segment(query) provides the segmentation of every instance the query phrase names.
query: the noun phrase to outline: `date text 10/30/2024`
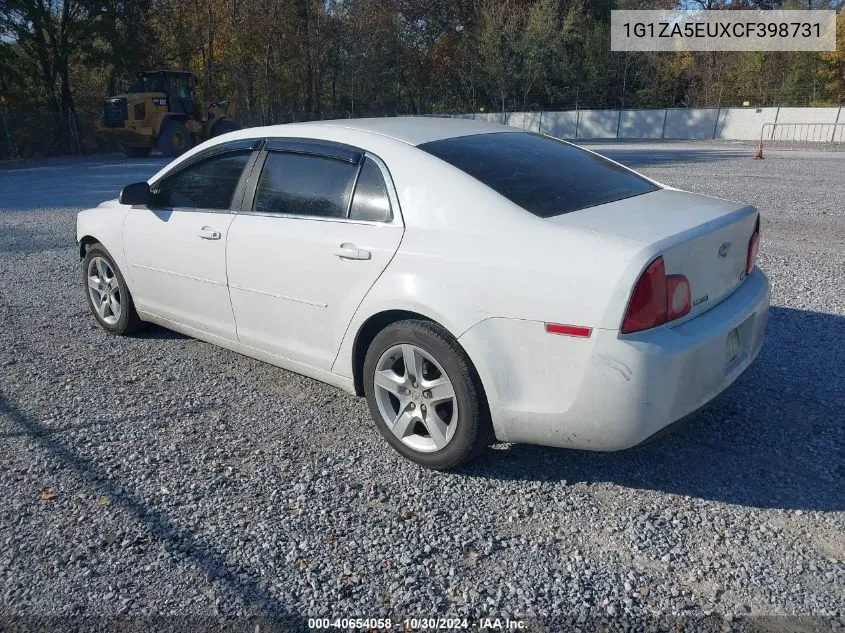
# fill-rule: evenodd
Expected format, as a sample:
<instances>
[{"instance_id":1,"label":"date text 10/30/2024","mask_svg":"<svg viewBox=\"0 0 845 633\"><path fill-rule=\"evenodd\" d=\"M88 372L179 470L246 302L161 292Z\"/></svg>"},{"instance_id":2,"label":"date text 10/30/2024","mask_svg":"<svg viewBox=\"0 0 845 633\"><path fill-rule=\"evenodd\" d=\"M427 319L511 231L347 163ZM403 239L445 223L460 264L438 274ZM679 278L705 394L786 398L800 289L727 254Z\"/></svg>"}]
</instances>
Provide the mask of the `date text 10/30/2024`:
<instances>
[{"instance_id":1,"label":"date text 10/30/2024","mask_svg":"<svg viewBox=\"0 0 845 633\"><path fill-rule=\"evenodd\" d=\"M472 620L465 618L406 618L400 621L394 621L389 618L308 618L308 629L325 630L333 629L346 630L389 630L398 625L404 632L439 630L483 630L517 631L525 629L525 622L517 619L489 617Z\"/></svg>"}]
</instances>

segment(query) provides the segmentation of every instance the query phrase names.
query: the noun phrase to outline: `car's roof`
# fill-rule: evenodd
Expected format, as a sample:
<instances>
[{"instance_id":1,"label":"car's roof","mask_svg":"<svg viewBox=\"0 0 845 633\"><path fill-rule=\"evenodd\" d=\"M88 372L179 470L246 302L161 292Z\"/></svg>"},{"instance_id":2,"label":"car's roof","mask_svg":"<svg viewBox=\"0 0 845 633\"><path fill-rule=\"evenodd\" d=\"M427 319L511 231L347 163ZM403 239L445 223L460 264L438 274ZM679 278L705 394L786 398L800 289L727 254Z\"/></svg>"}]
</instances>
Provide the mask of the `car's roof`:
<instances>
[{"instance_id":1,"label":"car's roof","mask_svg":"<svg viewBox=\"0 0 845 633\"><path fill-rule=\"evenodd\" d=\"M520 131L512 127L468 119L432 117L390 117L388 118L342 119L299 124L288 124L266 128L268 136L272 136L273 130L277 128L280 136L289 136L292 130L298 128L302 130L313 126L341 128L380 135L404 142L414 146L433 141L462 136L486 133L515 132Z\"/></svg>"}]
</instances>

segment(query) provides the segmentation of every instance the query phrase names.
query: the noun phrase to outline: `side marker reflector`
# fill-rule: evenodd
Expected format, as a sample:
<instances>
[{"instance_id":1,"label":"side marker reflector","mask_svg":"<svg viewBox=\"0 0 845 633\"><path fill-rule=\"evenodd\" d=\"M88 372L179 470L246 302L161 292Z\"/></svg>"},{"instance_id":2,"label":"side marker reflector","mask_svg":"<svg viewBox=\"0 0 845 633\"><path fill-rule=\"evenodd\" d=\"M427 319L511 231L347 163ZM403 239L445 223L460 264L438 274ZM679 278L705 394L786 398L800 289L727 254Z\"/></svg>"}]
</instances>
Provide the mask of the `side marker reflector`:
<instances>
[{"instance_id":1,"label":"side marker reflector","mask_svg":"<svg viewBox=\"0 0 845 633\"><path fill-rule=\"evenodd\" d=\"M545 323L545 328L548 333L584 338L588 338L591 336L592 328L587 327L550 323Z\"/></svg>"}]
</instances>

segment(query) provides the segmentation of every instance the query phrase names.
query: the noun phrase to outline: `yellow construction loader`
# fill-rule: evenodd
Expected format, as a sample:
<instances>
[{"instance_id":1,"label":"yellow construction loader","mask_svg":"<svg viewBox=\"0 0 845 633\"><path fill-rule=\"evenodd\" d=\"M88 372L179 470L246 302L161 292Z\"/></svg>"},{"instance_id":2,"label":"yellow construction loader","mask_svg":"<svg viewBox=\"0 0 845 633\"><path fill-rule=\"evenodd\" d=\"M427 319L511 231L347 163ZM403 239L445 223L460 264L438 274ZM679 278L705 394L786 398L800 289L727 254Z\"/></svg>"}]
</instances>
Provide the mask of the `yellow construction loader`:
<instances>
[{"instance_id":1,"label":"yellow construction loader","mask_svg":"<svg viewBox=\"0 0 845 633\"><path fill-rule=\"evenodd\" d=\"M145 157L154 149L159 149L165 156L177 156L204 140L241 128L235 121L235 104L228 100L222 100L203 109L199 108L195 98L196 76L191 72L162 70L139 73L136 81L127 93L105 99L103 119L95 125L98 137L118 143L128 157Z\"/></svg>"}]
</instances>

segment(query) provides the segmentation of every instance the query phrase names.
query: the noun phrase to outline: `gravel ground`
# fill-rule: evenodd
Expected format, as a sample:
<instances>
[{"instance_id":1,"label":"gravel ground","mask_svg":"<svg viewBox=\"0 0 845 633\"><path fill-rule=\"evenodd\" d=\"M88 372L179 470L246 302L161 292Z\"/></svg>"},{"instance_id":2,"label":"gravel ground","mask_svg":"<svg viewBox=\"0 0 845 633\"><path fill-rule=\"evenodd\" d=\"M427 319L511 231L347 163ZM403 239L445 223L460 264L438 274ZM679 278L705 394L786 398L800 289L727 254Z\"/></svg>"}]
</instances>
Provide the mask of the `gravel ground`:
<instances>
[{"instance_id":1,"label":"gravel ground","mask_svg":"<svg viewBox=\"0 0 845 633\"><path fill-rule=\"evenodd\" d=\"M748 145L679 143L591 146L669 185L757 204L763 214L760 265L774 283L767 342L756 364L684 430L643 448L612 455L513 445L494 447L461 473L441 474L422 470L391 452L375 430L364 402L316 382L156 327L134 338L108 337L88 314L81 289L74 233L75 212L154 172L163 160L71 159L22 162L0 168L0 618L20 617L18 626L40 616L139 616L210 618L212 623L268 616L284 622L283 630L305 630L308 616L389 617L455 615L529 618L529 627L552 631L593 626L598 616L619 627L664 626L672 615L714 627L789 630L833 630L845 627L845 168L845 153L769 152L765 161L754 161Z\"/></svg>"}]
</instances>

